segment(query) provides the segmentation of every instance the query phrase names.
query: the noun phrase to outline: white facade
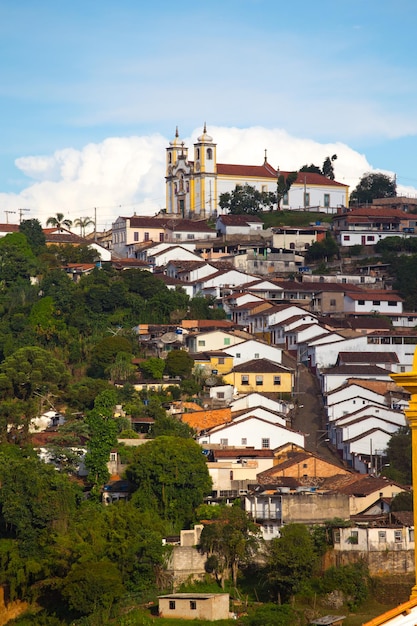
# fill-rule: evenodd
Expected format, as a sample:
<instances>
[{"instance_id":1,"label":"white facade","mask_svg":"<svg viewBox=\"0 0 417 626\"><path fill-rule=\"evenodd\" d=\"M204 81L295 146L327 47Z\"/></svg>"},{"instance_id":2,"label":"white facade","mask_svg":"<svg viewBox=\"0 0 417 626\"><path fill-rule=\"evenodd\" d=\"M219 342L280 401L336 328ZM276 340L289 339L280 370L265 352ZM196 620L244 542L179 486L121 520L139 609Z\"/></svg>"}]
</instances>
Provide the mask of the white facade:
<instances>
[{"instance_id":1,"label":"white facade","mask_svg":"<svg viewBox=\"0 0 417 626\"><path fill-rule=\"evenodd\" d=\"M180 246L170 245L172 246L166 249L148 256L148 260L155 266L165 266L170 261L180 260L187 261L187 260L194 261L201 261L201 257L194 253Z\"/></svg>"},{"instance_id":2,"label":"white facade","mask_svg":"<svg viewBox=\"0 0 417 626\"><path fill-rule=\"evenodd\" d=\"M236 366L254 359L262 358L267 359L276 363L282 363L282 349L275 346L272 346L256 340L251 339L225 350L226 354L234 356L233 365L235 368Z\"/></svg>"},{"instance_id":3,"label":"white facade","mask_svg":"<svg viewBox=\"0 0 417 626\"><path fill-rule=\"evenodd\" d=\"M231 404L232 411L237 411L252 407L261 406L275 412L286 414L294 406L281 400L274 400L262 394L255 392L242 396L241 396L233 400Z\"/></svg>"},{"instance_id":4,"label":"white facade","mask_svg":"<svg viewBox=\"0 0 417 626\"><path fill-rule=\"evenodd\" d=\"M414 527L395 527L359 527L339 528L334 535L334 551L370 552L379 551L385 554L387 551L406 550L414 551L415 547L414 536Z\"/></svg>"},{"instance_id":5,"label":"white facade","mask_svg":"<svg viewBox=\"0 0 417 626\"><path fill-rule=\"evenodd\" d=\"M179 259L169 261L165 270L166 275L173 278L179 278L184 281L189 282L193 282L204 278L208 276L217 272L217 268L213 267L208 263L203 263L199 266L194 268L190 268L187 272L181 271L181 263L178 263ZM181 276L178 276L178 272L181 272Z\"/></svg>"},{"instance_id":6,"label":"white facade","mask_svg":"<svg viewBox=\"0 0 417 626\"><path fill-rule=\"evenodd\" d=\"M266 421L268 421L274 424L279 424L286 427L287 423L285 415L270 410L260 406L247 409L244 413L237 415L235 411L232 411L232 421L236 422L240 421L249 417L258 417Z\"/></svg>"},{"instance_id":7,"label":"white facade","mask_svg":"<svg viewBox=\"0 0 417 626\"><path fill-rule=\"evenodd\" d=\"M410 235L401 231L385 231L375 232L375 230L363 230L359 231L349 230L340 230L338 234L338 242L345 247L349 247L357 245L364 246L373 246L380 241L388 237L410 238Z\"/></svg>"},{"instance_id":8,"label":"white facade","mask_svg":"<svg viewBox=\"0 0 417 626\"><path fill-rule=\"evenodd\" d=\"M345 313L360 313L399 314L403 313L403 302L397 296L390 298L390 292L388 291L382 295L380 291L376 292L371 291L359 297L345 294L344 299L344 309Z\"/></svg>"},{"instance_id":9,"label":"white facade","mask_svg":"<svg viewBox=\"0 0 417 626\"><path fill-rule=\"evenodd\" d=\"M284 427L256 417L250 417L243 420L226 424L212 429L198 438L200 444L242 447L242 440L247 441L246 446L258 449L274 449L288 443L293 443L303 448L305 444L305 439L304 434L288 429Z\"/></svg>"},{"instance_id":10,"label":"white facade","mask_svg":"<svg viewBox=\"0 0 417 626\"><path fill-rule=\"evenodd\" d=\"M200 333L193 335L190 334L186 339L189 351L193 353L217 350L222 350L241 343L246 340L242 337L220 330L215 330L204 333Z\"/></svg>"},{"instance_id":11,"label":"white facade","mask_svg":"<svg viewBox=\"0 0 417 626\"><path fill-rule=\"evenodd\" d=\"M388 372L384 373L385 372L377 373L373 372L369 374L365 373L362 374L354 373L354 368L352 368L352 373L347 372L342 374L337 372L333 373L321 373L320 377L321 381L322 393L329 393L345 384L350 378L361 379L366 381L373 380L377 380L391 382L392 380ZM376 370L378 368L372 368Z\"/></svg>"}]
</instances>

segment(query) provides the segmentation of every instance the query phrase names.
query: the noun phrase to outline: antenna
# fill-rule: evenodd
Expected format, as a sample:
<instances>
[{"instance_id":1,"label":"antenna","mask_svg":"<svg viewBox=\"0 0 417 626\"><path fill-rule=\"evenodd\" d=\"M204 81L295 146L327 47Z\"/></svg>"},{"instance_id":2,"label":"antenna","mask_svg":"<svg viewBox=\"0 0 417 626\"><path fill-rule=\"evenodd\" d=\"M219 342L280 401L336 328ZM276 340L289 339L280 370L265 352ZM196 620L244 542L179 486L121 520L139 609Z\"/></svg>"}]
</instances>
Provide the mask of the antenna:
<instances>
[{"instance_id":1,"label":"antenna","mask_svg":"<svg viewBox=\"0 0 417 626\"><path fill-rule=\"evenodd\" d=\"M30 212L30 209L23 208L19 208L18 210L19 214L19 225L22 221L22 216L24 212Z\"/></svg>"},{"instance_id":2,"label":"antenna","mask_svg":"<svg viewBox=\"0 0 417 626\"><path fill-rule=\"evenodd\" d=\"M5 210L6 218L6 224L10 223L9 222L8 219L8 215L11 214L15 214L16 212L17 211Z\"/></svg>"}]
</instances>

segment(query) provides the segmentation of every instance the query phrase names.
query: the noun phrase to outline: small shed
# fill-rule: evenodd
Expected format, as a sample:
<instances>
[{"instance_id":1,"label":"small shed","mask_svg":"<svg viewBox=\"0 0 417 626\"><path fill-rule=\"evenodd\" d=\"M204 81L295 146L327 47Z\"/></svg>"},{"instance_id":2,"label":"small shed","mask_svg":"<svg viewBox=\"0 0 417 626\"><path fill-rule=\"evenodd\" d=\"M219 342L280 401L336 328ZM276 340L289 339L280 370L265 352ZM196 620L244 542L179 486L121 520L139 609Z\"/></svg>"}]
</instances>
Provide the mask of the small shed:
<instances>
[{"instance_id":1,"label":"small shed","mask_svg":"<svg viewBox=\"0 0 417 626\"><path fill-rule=\"evenodd\" d=\"M329 615L321 617L312 620L310 623L311 626L343 626L343 621L347 616L340 616Z\"/></svg>"},{"instance_id":2,"label":"small shed","mask_svg":"<svg viewBox=\"0 0 417 626\"><path fill-rule=\"evenodd\" d=\"M176 618L193 620L198 619L212 621L224 619L229 619L230 615L229 610L229 593L223 593L218 594L212 593L177 593L159 597L159 616L166 618Z\"/></svg>"}]
</instances>

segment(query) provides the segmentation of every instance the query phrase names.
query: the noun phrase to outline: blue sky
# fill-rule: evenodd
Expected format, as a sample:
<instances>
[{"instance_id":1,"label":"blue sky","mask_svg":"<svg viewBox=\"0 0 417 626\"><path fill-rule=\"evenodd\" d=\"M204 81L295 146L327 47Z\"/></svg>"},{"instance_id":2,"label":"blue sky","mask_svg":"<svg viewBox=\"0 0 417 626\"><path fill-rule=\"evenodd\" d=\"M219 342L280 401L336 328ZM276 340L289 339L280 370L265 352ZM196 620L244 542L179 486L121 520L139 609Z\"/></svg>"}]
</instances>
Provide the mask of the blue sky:
<instances>
[{"instance_id":1,"label":"blue sky","mask_svg":"<svg viewBox=\"0 0 417 626\"><path fill-rule=\"evenodd\" d=\"M91 212L91 208L99 205L103 228L121 212L129 213L131 207L149 214L164 206L164 147L178 126L185 141L193 140L205 121L217 144L219 161L261 163L265 147L272 164L288 170L312 161L320 165L330 151L337 152L336 177L355 185L361 174L374 168L393 173L406 194L417 195L416 155L417 151L417 40L415 36L417 8L416 0L332 0L285 2L278 0L220 0L202 1L74 0L0 0L0 221L5 221L1 209L29 206L33 218L63 210L74 218Z\"/></svg>"}]
</instances>

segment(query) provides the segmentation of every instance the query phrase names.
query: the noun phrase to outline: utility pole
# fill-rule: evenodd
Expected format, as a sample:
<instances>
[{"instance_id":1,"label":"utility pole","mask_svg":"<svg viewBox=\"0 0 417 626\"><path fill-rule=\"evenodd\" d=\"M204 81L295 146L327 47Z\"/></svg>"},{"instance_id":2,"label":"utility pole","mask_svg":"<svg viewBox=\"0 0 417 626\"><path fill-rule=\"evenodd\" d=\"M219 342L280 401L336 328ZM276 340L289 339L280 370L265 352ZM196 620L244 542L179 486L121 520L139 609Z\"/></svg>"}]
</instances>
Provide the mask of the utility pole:
<instances>
[{"instance_id":1,"label":"utility pole","mask_svg":"<svg viewBox=\"0 0 417 626\"><path fill-rule=\"evenodd\" d=\"M94 241L97 242L97 209L98 208L94 207Z\"/></svg>"},{"instance_id":2,"label":"utility pole","mask_svg":"<svg viewBox=\"0 0 417 626\"><path fill-rule=\"evenodd\" d=\"M19 225L22 221L22 217L24 212L30 212L30 209L23 208L19 208L18 210L19 214Z\"/></svg>"},{"instance_id":3,"label":"utility pole","mask_svg":"<svg viewBox=\"0 0 417 626\"><path fill-rule=\"evenodd\" d=\"M17 211L5 210L6 218L6 224L10 223L9 222L8 219L8 215L11 214L15 214L16 212Z\"/></svg>"}]
</instances>

